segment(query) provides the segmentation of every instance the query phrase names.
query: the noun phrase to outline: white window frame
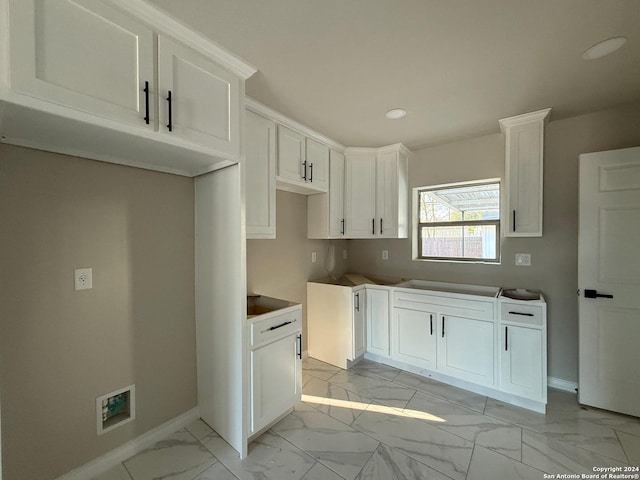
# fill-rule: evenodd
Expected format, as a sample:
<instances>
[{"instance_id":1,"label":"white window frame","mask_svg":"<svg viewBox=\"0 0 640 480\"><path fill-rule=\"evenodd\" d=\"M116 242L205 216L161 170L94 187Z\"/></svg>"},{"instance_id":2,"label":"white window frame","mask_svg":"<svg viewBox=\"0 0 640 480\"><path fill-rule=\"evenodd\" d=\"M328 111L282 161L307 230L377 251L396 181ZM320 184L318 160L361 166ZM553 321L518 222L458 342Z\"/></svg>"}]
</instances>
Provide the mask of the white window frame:
<instances>
[{"instance_id":1,"label":"white window frame","mask_svg":"<svg viewBox=\"0 0 640 480\"><path fill-rule=\"evenodd\" d=\"M503 203L502 201L503 191L503 185L500 178L491 178L487 179L459 182L444 184L415 187L412 190L412 256L413 261L455 263L500 265L501 261L501 247L502 235L501 231ZM497 183L500 185L499 216L497 220L487 221L482 223L492 224L496 224L496 259L486 259L472 258L468 259L457 257L422 257L420 250L420 236L419 202L418 200L420 191L486 184ZM449 222L448 225L452 226L468 224L477 224L480 222L472 221L466 222ZM439 223L433 226L443 225Z\"/></svg>"}]
</instances>

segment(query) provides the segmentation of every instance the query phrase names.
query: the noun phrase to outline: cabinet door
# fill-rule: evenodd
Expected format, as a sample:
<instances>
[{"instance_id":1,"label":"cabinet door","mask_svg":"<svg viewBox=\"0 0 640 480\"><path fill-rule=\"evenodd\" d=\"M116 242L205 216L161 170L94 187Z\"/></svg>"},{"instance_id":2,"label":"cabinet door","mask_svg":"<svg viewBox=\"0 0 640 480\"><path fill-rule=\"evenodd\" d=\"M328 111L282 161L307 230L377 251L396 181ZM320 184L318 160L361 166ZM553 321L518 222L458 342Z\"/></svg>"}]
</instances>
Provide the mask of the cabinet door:
<instances>
[{"instance_id":1,"label":"cabinet door","mask_svg":"<svg viewBox=\"0 0 640 480\"><path fill-rule=\"evenodd\" d=\"M389 291L385 290L366 288L366 294L367 344L366 349L370 352L387 357L390 355L389 334L390 323L389 320Z\"/></svg>"},{"instance_id":2,"label":"cabinet door","mask_svg":"<svg viewBox=\"0 0 640 480\"><path fill-rule=\"evenodd\" d=\"M543 401L543 390L544 384L542 350L542 330L511 325L502 325L500 336L500 369L499 390L535 400Z\"/></svg>"},{"instance_id":3,"label":"cabinet door","mask_svg":"<svg viewBox=\"0 0 640 480\"><path fill-rule=\"evenodd\" d=\"M494 322L485 321L468 318L445 315L440 315L438 321L438 333L437 338L438 342L437 367L439 372L465 380L487 386L494 385Z\"/></svg>"},{"instance_id":4,"label":"cabinet door","mask_svg":"<svg viewBox=\"0 0 640 480\"><path fill-rule=\"evenodd\" d=\"M397 237L398 227L398 153L394 152L379 154L376 161L376 235L383 237Z\"/></svg>"},{"instance_id":5,"label":"cabinet door","mask_svg":"<svg viewBox=\"0 0 640 480\"><path fill-rule=\"evenodd\" d=\"M245 170L246 188L246 218L247 238L275 238L276 234L275 177L276 135L276 126L274 122L247 110L246 115L246 166Z\"/></svg>"},{"instance_id":6,"label":"cabinet door","mask_svg":"<svg viewBox=\"0 0 640 480\"><path fill-rule=\"evenodd\" d=\"M17 91L57 104L123 123L153 129L155 113L154 57L153 50L153 33L149 28L109 6L96 0L58 0L54 1L14 0L10 4L11 40L11 87ZM145 81L149 86L149 123L145 122L146 108Z\"/></svg>"},{"instance_id":7,"label":"cabinet door","mask_svg":"<svg viewBox=\"0 0 640 480\"><path fill-rule=\"evenodd\" d=\"M344 155L331 149L330 153L329 184L329 235L332 237L343 237L345 233L344 212L344 189L345 159Z\"/></svg>"},{"instance_id":8,"label":"cabinet door","mask_svg":"<svg viewBox=\"0 0 640 480\"><path fill-rule=\"evenodd\" d=\"M353 302L354 307L353 312L353 356L351 360L354 360L363 354L366 349L365 338L366 340L366 323L365 319L366 305L365 289L361 289L353 293Z\"/></svg>"},{"instance_id":9,"label":"cabinet door","mask_svg":"<svg viewBox=\"0 0 640 480\"><path fill-rule=\"evenodd\" d=\"M159 116L159 131L170 136L212 148L219 152L235 156L239 155L240 111L240 80L234 75L199 53L169 38L158 35L158 70L160 115Z\"/></svg>"},{"instance_id":10,"label":"cabinet door","mask_svg":"<svg viewBox=\"0 0 640 480\"><path fill-rule=\"evenodd\" d=\"M327 191L329 186L329 147L307 137L306 142L307 181L320 191Z\"/></svg>"},{"instance_id":11,"label":"cabinet door","mask_svg":"<svg viewBox=\"0 0 640 480\"><path fill-rule=\"evenodd\" d=\"M290 129L279 125L278 128L278 149L277 172L278 177L296 183L304 185L306 182L306 177L305 148L306 148L305 137L301 134Z\"/></svg>"},{"instance_id":12,"label":"cabinet door","mask_svg":"<svg viewBox=\"0 0 640 480\"><path fill-rule=\"evenodd\" d=\"M375 235L376 179L376 155L346 155L345 160L345 226L347 238L371 238Z\"/></svg>"},{"instance_id":13,"label":"cabinet door","mask_svg":"<svg viewBox=\"0 0 640 480\"><path fill-rule=\"evenodd\" d=\"M252 433L258 431L264 427L294 406L300 395L300 362L297 357L298 341L298 335L287 337L250 352L251 410L250 428Z\"/></svg>"},{"instance_id":14,"label":"cabinet door","mask_svg":"<svg viewBox=\"0 0 640 480\"><path fill-rule=\"evenodd\" d=\"M392 334L393 341L392 358L415 366L433 370L436 370L437 332L437 314L433 312L412 310L400 308L394 308Z\"/></svg>"}]
</instances>

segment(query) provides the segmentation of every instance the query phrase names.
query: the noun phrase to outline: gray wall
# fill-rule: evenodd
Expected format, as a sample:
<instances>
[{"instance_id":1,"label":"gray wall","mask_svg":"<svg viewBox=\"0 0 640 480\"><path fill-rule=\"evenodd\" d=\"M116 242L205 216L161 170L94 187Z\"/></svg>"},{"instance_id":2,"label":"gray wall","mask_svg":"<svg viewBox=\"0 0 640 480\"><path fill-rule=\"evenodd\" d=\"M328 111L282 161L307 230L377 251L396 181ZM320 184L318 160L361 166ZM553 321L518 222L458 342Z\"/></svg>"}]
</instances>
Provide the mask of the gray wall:
<instances>
[{"instance_id":1,"label":"gray wall","mask_svg":"<svg viewBox=\"0 0 640 480\"><path fill-rule=\"evenodd\" d=\"M577 269L578 208L578 154L640 145L640 102L618 108L567 119L550 122L546 131L544 174L544 236L540 238L505 238L502 242L502 264L496 265L446 263L411 260L411 240L351 240L349 250L349 269L357 272L441 281L539 289L544 293L548 302L548 356L550 376L576 382L578 366ZM499 133L415 151L409 165L409 187L423 186L504 176L504 138ZM532 267L516 267L513 261L516 253L532 253ZM382 249L389 249L389 261L380 260Z\"/></svg>"},{"instance_id":2,"label":"gray wall","mask_svg":"<svg viewBox=\"0 0 640 480\"><path fill-rule=\"evenodd\" d=\"M348 242L343 240L332 241L307 239L307 196L278 190L276 200L277 209L276 224L276 239L247 241L247 291L296 302L303 304L303 349L306 350L306 281L328 276L325 264L329 245L333 243L335 251L335 268L333 274L337 276L346 271L347 262L342 257L343 250L348 248ZM317 263L311 263L311 254L314 250L317 254Z\"/></svg>"},{"instance_id":3,"label":"gray wall","mask_svg":"<svg viewBox=\"0 0 640 480\"><path fill-rule=\"evenodd\" d=\"M44 480L54 478L120 445L196 406L196 378L194 288L194 195L192 179L92 161L0 144L0 371L2 402L2 449L5 480ZM95 399L101 395L133 383L137 384L137 420L97 438ZM76 292L73 288L73 268L92 266L94 289Z\"/></svg>"}]
</instances>

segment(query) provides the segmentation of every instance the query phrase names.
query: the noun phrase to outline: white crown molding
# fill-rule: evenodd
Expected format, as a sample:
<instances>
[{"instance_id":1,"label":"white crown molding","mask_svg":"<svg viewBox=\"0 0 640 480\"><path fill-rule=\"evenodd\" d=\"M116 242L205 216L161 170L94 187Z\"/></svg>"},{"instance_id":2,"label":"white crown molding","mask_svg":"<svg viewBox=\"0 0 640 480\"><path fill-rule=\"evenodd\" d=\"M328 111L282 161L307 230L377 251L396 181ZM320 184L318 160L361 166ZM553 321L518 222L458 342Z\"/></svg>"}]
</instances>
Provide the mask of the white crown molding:
<instances>
[{"instance_id":1,"label":"white crown molding","mask_svg":"<svg viewBox=\"0 0 640 480\"><path fill-rule=\"evenodd\" d=\"M552 109L551 108L547 108L541 110L505 118L499 120L500 128L503 134L507 128L522 124L529 123L535 121L543 120L548 123L549 115Z\"/></svg>"},{"instance_id":2,"label":"white crown molding","mask_svg":"<svg viewBox=\"0 0 640 480\"><path fill-rule=\"evenodd\" d=\"M150 430L136 438L77 468L57 478L56 480L84 480L95 477L142 451L192 422L200 417L199 408L196 407Z\"/></svg>"},{"instance_id":3,"label":"white crown molding","mask_svg":"<svg viewBox=\"0 0 640 480\"><path fill-rule=\"evenodd\" d=\"M345 151L345 155L376 155L382 153L398 152L410 156L411 152L407 147L400 143L389 145L377 148L363 147L347 147Z\"/></svg>"},{"instance_id":4,"label":"white crown molding","mask_svg":"<svg viewBox=\"0 0 640 480\"><path fill-rule=\"evenodd\" d=\"M159 33L166 34L220 63L233 73L246 80L256 72L257 68L201 34L195 32L191 29L159 9L142 0L107 0L113 5L123 11L133 15Z\"/></svg>"},{"instance_id":5,"label":"white crown molding","mask_svg":"<svg viewBox=\"0 0 640 480\"><path fill-rule=\"evenodd\" d=\"M341 153L345 151L345 146L334 140L321 134L298 122L278 112L250 97L246 95L245 100L246 108L260 115L268 118L279 124L296 131L304 135L320 142Z\"/></svg>"}]
</instances>

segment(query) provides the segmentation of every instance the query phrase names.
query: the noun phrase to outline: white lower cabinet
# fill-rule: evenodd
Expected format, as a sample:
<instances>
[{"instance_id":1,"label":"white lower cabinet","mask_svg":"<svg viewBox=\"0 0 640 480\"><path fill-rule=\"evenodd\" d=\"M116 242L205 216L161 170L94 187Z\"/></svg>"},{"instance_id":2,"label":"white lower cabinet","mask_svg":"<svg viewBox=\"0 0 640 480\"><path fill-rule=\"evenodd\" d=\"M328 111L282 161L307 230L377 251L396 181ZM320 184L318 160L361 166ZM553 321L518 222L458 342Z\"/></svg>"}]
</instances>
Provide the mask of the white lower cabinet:
<instances>
[{"instance_id":1,"label":"white lower cabinet","mask_svg":"<svg viewBox=\"0 0 640 480\"><path fill-rule=\"evenodd\" d=\"M390 346L389 297L390 292L388 288L379 288L366 286L366 321L367 343L366 347L367 351L386 357L390 356Z\"/></svg>"},{"instance_id":2,"label":"white lower cabinet","mask_svg":"<svg viewBox=\"0 0 640 480\"><path fill-rule=\"evenodd\" d=\"M395 308L393 322L393 339L392 358L419 367L429 369L436 369L437 332L435 323L437 315L433 312L419 311L401 308Z\"/></svg>"},{"instance_id":3,"label":"white lower cabinet","mask_svg":"<svg viewBox=\"0 0 640 480\"><path fill-rule=\"evenodd\" d=\"M500 389L505 392L533 399L543 400L543 386L542 367L543 363L542 354L542 330L512 325L503 325L501 329L500 341L501 351Z\"/></svg>"},{"instance_id":4,"label":"white lower cabinet","mask_svg":"<svg viewBox=\"0 0 640 480\"><path fill-rule=\"evenodd\" d=\"M437 348L437 369L442 373L485 386L492 386L494 382L495 351L494 340L494 322L469 318L446 315L440 315L438 323Z\"/></svg>"},{"instance_id":5,"label":"white lower cabinet","mask_svg":"<svg viewBox=\"0 0 640 480\"><path fill-rule=\"evenodd\" d=\"M301 361L299 353L299 334L291 335L256 349L250 352L251 403L250 433L256 433L287 411L299 400L301 392Z\"/></svg>"}]
</instances>

